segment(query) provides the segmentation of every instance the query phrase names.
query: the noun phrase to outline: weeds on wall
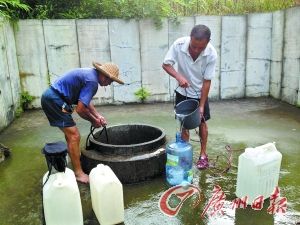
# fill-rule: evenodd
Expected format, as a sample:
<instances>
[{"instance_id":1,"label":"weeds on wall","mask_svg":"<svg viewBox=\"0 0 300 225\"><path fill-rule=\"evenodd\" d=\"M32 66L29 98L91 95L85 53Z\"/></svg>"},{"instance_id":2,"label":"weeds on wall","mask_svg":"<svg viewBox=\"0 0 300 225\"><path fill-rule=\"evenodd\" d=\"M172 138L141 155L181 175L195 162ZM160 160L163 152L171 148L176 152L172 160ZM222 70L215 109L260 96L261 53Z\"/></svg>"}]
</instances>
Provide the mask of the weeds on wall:
<instances>
[{"instance_id":1,"label":"weeds on wall","mask_svg":"<svg viewBox=\"0 0 300 225\"><path fill-rule=\"evenodd\" d=\"M21 93L20 98L20 105L16 110L16 117L20 117L20 116L25 110L29 109L29 107L32 102L35 98L35 97L31 95L26 91L25 91Z\"/></svg>"},{"instance_id":2,"label":"weeds on wall","mask_svg":"<svg viewBox=\"0 0 300 225\"><path fill-rule=\"evenodd\" d=\"M137 98L142 102L143 102L152 94L145 88L143 87L139 89L135 92L134 93Z\"/></svg>"},{"instance_id":3,"label":"weeds on wall","mask_svg":"<svg viewBox=\"0 0 300 225\"><path fill-rule=\"evenodd\" d=\"M35 97L31 95L26 91L24 92L22 92L21 95L21 106L23 110L25 110L29 109L29 107L32 102L35 98Z\"/></svg>"}]
</instances>

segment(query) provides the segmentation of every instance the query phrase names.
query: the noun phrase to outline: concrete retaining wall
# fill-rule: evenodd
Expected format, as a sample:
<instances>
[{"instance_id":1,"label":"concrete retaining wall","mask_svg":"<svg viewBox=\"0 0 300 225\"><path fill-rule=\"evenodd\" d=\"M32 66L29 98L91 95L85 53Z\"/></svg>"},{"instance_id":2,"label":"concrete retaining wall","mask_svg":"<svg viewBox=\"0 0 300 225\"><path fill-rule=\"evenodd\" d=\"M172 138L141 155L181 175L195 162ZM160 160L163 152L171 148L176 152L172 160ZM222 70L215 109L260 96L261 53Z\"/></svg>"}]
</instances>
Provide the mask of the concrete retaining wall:
<instances>
[{"instance_id":1,"label":"concrete retaining wall","mask_svg":"<svg viewBox=\"0 0 300 225\"><path fill-rule=\"evenodd\" d=\"M300 106L299 96L300 94L300 85L299 87L300 79L300 34L300 22L299 24L300 16L300 7L288 9L285 14L285 21L283 55L283 73L281 85L281 92L282 90L281 98L282 100L294 105L297 104Z\"/></svg>"},{"instance_id":2,"label":"concrete retaining wall","mask_svg":"<svg viewBox=\"0 0 300 225\"><path fill-rule=\"evenodd\" d=\"M50 78L48 74L48 69L46 49L45 44L44 37L43 22L40 20L21 20L15 28L15 34L16 44L19 72L21 83L20 82L22 91L27 91L31 95L36 97L32 103L33 107L40 107L40 98L43 92L48 86L50 82Z\"/></svg>"},{"instance_id":3,"label":"concrete retaining wall","mask_svg":"<svg viewBox=\"0 0 300 225\"><path fill-rule=\"evenodd\" d=\"M95 19L91 20L76 20L77 28L78 45L79 53L79 58L81 67L90 67L92 61L96 60L100 62L106 62L111 61L111 56L109 35L108 24L108 20L102 20ZM94 103L98 105L103 104L108 104L113 103L113 87L109 86L104 89L100 87L97 93L94 97Z\"/></svg>"},{"instance_id":4,"label":"concrete retaining wall","mask_svg":"<svg viewBox=\"0 0 300 225\"><path fill-rule=\"evenodd\" d=\"M283 42L284 20L284 11L278 11L273 13L272 30L272 40L271 44L272 48L271 57L271 62L270 83L270 95L275 98L280 99L281 95L281 87L282 71L282 67L283 61L282 63L283 55Z\"/></svg>"},{"instance_id":5,"label":"concrete retaining wall","mask_svg":"<svg viewBox=\"0 0 300 225\"><path fill-rule=\"evenodd\" d=\"M269 96L270 69L270 63L272 47L271 45L272 41L271 35L272 33L272 14L268 13L269 14L253 14L248 16L247 33L247 38L246 79L246 96L250 97Z\"/></svg>"},{"instance_id":6,"label":"concrete retaining wall","mask_svg":"<svg viewBox=\"0 0 300 225\"><path fill-rule=\"evenodd\" d=\"M14 34L12 27L12 25L5 21L0 18L0 131L4 128L11 122L12 122L15 116L15 113L19 105L20 87L20 81L16 50Z\"/></svg>"},{"instance_id":7,"label":"concrete retaining wall","mask_svg":"<svg viewBox=\"0 0 300 225\"><path fill-rule=\"evenodd\" d=\"M21 91L28 91L35 99L32 104L33 107L40 107L40 96L50 83L70 69L77 67L92 67L92 61L104 62L113 61L119 65L122 78L127 85L114 84L110 87L100 88L94 99L95 105L108 104L118 104L134 102L140 102L134 94L142 86L152 93L145 101L150 102L172 100L177 85L176 81L162 70L161 65L164 57L169 47L177 38L189 35L192 27L196 24L204 24L210 27L212 34L211 41L219 55L217 63L216 74L211 86L210 99L223 99L248 97L269 96L282 100L294 105L300 105L300 22L300 6L285 10L269 13L234 16L207 16L185 17L179 18L180 24L175 24L169 20L163 20L163 28L158 30L150 20L144 20L140 21L132 20L127 21L118 19L72 20L22 20L13 28L8 22L0 21L0 82L0 108L5 110L0 110L0 129L12 121Z\"/></svg>"},{"instance_id":8,"label":"concrete retaining wall","mask_svg":"<svg viewBox=\"0 0 300 225\"><path fill-rule=\"evenodd\" d=\"M139 22L140 28L140 36L141 50L140 48L141 56L141 69L142 81L141 85L145 88L151 92L151 96L146 100L153 101L170 101L169 86L169 77L162 71L161 66L163 60L166 53L168 49L168 21L164 19L162 29L158 30L153 26L153 22L149 20L145 20Z\"/></svg>"},{"instance_id":9,"label":"concrete retaining wall","mask_svg":"<svg viewBox=\"0 0 300 225\"><path fill-rule=\"evenodd\" d=\"M246 28L246 16L224 16L222 19L222 25L221 56L221 62L220 97L221 99L236 98L240 98L245 96L245 87L246 65L246 43L247 45L246 36L247 35Z\"/></svg>"}]
</instances>

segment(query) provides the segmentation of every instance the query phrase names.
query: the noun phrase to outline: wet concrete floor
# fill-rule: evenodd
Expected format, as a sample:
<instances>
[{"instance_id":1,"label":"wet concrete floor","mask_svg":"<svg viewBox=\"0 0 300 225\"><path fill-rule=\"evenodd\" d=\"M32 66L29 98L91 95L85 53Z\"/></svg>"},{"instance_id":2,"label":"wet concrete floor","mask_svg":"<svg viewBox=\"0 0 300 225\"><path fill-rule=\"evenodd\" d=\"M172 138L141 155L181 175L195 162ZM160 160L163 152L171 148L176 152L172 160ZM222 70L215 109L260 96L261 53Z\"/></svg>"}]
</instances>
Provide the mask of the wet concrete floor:
<instances>
[{"instance_id":1,"label":"wet concrete floor","mask_svg":"<svg viewBox=\"0 0 300 225\"><path fill-rule=\"evenodd\" d=\"M208 153L211 160L226 152L225 146L229 144L234 151L233 164L229 172L221 175L212 169L200 172L195 170L194 184L200 187L204 197L196 208L192 208L191 204L195 201L193 197L186 201L176 217L168 217L161 213L158 207L158 201L163 192L169 188L163 176L143 183L128 185L124 185L125 225L152 225L173 224L194 225L198 224L221 225L267 225L276 224L293 225L300 221L300 179L299 175L300 151L300 109L285 103L269 98L258 98L254 99L246 99L210 102L212 119L208 121L209 131ZM40 150L46 142L63 140L63 135L58 129L50 127L42 111L34 110L25 113L0 134L0 142L12 149L12 156L0 164L0 225L37 225L42 224L41 180L43 175L47 170L45 160ZM283 155L279 183L281 195L287 197L288 205L287 211L284 215L266 213L270 201L266 199L262 210L244 209L232 209L231 204L235 197L238 157L245 147L255 147L269 142L276 142L276 147ZM160 127L166 132L168 141L173 140L178 126L174 118L173 108L172 104L165 103L147 104L112 106L102 106L97 108L106 118L109 125L139 123L148 124ZM227 197L223 207L224 215L219 216L200 218L200 216L211 197L214 185L220 185ZM92 210L88 185L79 184L84 218L84 224L91 225L99 224ZM82 134L82 149L85 145L85 140L89 132L90 124L76 115L75 119ZM195 132L191 130L191 143L194 148L194 162L199 157L199 143ZM220 157L220 168L225 166Z\"/></svg>"}]
</instances>

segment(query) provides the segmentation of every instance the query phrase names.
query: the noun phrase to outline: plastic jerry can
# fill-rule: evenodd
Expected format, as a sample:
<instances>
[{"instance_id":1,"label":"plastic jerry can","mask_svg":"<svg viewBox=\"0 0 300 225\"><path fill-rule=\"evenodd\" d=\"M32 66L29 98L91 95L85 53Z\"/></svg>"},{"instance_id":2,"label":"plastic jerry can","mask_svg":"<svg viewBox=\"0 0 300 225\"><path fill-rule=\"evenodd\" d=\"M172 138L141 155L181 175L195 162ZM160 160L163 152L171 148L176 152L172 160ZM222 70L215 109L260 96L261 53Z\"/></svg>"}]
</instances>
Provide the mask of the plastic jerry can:
<instances>
[{"instance_id":1,"label":"plastic jerry can","mask_svg":"<svg viewBox=\"0 0 300 225\"><path fill-rule=\"evenodd\" d=\"M43 180L43 184L45 183L43 190L43 201L44 213L46 225L83 225L83 218L82 209L79 190L77 184L75 176L73 171L67 168L66 168L65 172L59 172L51 175L46 183L44 182L47 180L48 172L44 175Z\"/></svg>"},{"instance_id":2,"label":"plastic jerry can","mask_svg":"<svg viewBox=\"0 0 300 225\"><path fill-rule=\"evenodd\" d=\"M123 192L123 188L121 183L110 167L102 164L98 164L97 167L93 168L89 174L90 184L91 197L92 201L92 207L96 216L98 220L101 225L109 225L116 224L120 223L124 221L124 211Z\"/></svg>"},{"instance_id":3,"label":"plastic jerry can","mask_svg":"<svg viewBox=\"0 0 300 225\"><path fill-rule=\"evenodd\" d=\"M191 184L193 179L193 172L192 168L193 164L193 150L191 144L185 141L181 138L180 132L176 133L176 141L174 141L168 144L166 150L167 154L166 171L166 179L169 185L173 186L176 185L182 185Z\"/></svg>"},{"instance_id":4,"label":"plastic jerry can","mask_svg":"<svg viewBox=\"0 0 300 225\"><path fill-rule=\"evenodd\" d=\"M264 199L269 198L278 184L282 155L276 148L274 143L270 143L254 148L246 148L244 153L239 156L238 165L238 170L236 190L236 196L240 198L248 196L247 204L252 204L253 200L257 197L262 195Z\"/></svg>"}]
</instances>

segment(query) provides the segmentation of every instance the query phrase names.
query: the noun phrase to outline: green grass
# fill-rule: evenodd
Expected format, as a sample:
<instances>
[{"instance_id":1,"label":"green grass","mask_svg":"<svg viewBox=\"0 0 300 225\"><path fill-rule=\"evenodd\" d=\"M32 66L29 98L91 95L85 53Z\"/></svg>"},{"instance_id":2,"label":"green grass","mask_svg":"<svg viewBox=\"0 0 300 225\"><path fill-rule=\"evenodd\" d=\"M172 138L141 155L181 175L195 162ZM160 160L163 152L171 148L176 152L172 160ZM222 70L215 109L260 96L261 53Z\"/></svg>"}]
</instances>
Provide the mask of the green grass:
<instances>
[{"instance_id":1,"label":"green grass","mask_svg":"<svg viewBox=\"0 0 300 225\"><path fill-rule=\"evenodd\" d=\"M91 19L95 18L104 19L116 18L127 19L135 19L137 20L147 18L152 19L157 28L162 27L162 18L168 18L176 22L180 16L211 15L224 15L245 14L259 12L268 12L275 11L291 7L295 5L295 0L70 0L66 1L56 0L38 0L34 1L30 0L0 0L0 17L14 20L21 19Z\"/></svg>"},{"instance_id":2,"label":"green grass","mask_svg":"<svg viewBox=\"0 0 300 225\"><path fill-rule=\"evenodd\" d=\"M244 14L258 12L267 12L274 11L291 7L295 5L295 0L80 0L68 0L67 2L59 0L37 0L33 2L32 0L0 0L0 12L12 15L17 15L23 19L31 18L32 19L61 19L94 18L112 18L135 19L150 18L158 20L165 17L174 18L181 16L208 15Z\"/></svg>"},{"instance_id":3,"label":"green grass","mask_svg":"<svg viewBox=\"0 0 300 225\"><path fill-rule=\"evenodd\" d=\"M6 19L16 19L15 13L16 14L19 10L28 11L29 11L30 7L27 5L20 2L20 0L0 0L0 17L2 17Z\"/></svg>"},{"instance_id":4,"label":"green grass","mask_svg":"<svg viewBox=\"0 0 300 225\"><path fill-rule=\"evenodd\" d=\"M274 11L291 7L295 4L294 0L190 0L192 1L184 0L178 0L180 1L173 0L169 1L176 14L180 16L187 16L200 14L203 15L217 15L240 14L245 14L257 12L267 12Z\"/></svg>"}]
</instances>

